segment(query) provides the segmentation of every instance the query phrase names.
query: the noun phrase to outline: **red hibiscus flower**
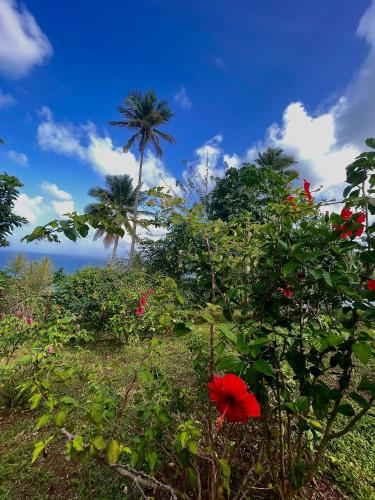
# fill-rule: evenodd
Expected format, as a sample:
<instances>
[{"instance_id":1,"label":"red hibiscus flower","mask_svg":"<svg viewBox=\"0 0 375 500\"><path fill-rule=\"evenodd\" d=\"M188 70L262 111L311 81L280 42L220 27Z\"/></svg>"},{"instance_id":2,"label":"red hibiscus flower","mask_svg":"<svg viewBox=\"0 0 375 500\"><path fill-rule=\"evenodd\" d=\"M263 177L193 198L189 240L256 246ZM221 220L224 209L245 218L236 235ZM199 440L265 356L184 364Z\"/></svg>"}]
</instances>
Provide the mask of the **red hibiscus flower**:
<instances>
[{"instance_id":1,"label":"red hibiscus flower","mask_svg":"<svg viewBox=\"0 0 375 500\"><path fill-rule=\"evenodd\" d=\"M304 181L304 187L305 195L307 199L307 200L311 205L313 202L313 198L310 191L310 184L305 178Z\"/></svg>"},{"instance_id":2,"label":"red hibiscus flower","mask_svg":"<svg viewBox=\"0 0 375 500\"><path fill-rule=\"evenodd\" d=\"M373 291L375 291L375 279L368 279L368 290Z\"/></svg>"},{"instance_id":3,"label":"red hibiscus flower","mask_svg":"<svg viewBox=\"0 0 375 500\"><path fill-rule=\"evenodd\" d=\"M366 218L366 217L365 213L362 212L361 211L355 221L356 223L360 224L365 222Z\"/></svg>"},{"instance_id":4,"label":"red hibiscus flower","mask_svg":"<svg viewBox=\"0 0 375 500\"><path fill-rule=\"evenodd\" d=\"M144 308L141 306L137 308L136 311L137 316L142 316L144 312Z\"/></svg>"},{"instance_id":5,"label":"red hibiscus flower","mask_svg":"<svg viewBox=\"0 0 375 500\"><path fill-rule=\"evenodd\" d=\"M362 235L364 231L364 226L362 225L357 229L356 234L357 237L363 236Z\"/></svg>"},{"instance_id":6,"label":"red hibiscus flower","mask_svg":"<svg viewBox=\"0 0 375 500\"><path fill-rule=\"evenodd\" d=\"M230 422L239 422L246 423L249 417L260 417L260 407L254 394L247 391L247 387L244 381L239 377L233 374L227 374L221 377L214 375L211 381L208 385L210 398L216 405L221 414L216 423L216 427L221 427L225 418Z\"/></svg>"},{"instance_id":7,"label":"red hibiscus flower","mask_svg":"<svg viewBox=\"0 0 375 500\"><path fill-rule=\"evenodd\" d=\"M353 213L350 209L349 207L344 207L341 212L340 216L345 220L349 220Z\"/></svg>"}]
</instances>

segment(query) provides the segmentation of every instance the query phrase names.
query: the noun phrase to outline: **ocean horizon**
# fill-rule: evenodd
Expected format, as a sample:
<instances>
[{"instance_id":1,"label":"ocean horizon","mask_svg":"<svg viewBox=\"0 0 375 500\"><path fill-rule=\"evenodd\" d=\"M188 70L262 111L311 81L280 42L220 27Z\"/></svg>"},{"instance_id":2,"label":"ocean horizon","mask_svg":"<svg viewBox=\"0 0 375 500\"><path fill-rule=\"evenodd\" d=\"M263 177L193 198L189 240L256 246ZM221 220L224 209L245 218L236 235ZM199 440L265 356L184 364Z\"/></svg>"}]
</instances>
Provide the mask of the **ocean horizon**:
<instances>
[{"instance_id":1,"label":"ocean horizon","mask_svg":"<svg viewBox=\"0 0 375 500\"><path fill-rule=\"evenodd\" d=\"M108 258L95 256L89 256L65 254L57 254L40 252L22 251L23 252L5 249L0 249L0 270L5 268L12 259L20 253L22 253L30 260L38 260L47 257L52 261L53 270L56 271L62 268L65 273L71 273L82 267L90 265L97 266L103 266L108 260Z\"/></svg>"}]
</instances>

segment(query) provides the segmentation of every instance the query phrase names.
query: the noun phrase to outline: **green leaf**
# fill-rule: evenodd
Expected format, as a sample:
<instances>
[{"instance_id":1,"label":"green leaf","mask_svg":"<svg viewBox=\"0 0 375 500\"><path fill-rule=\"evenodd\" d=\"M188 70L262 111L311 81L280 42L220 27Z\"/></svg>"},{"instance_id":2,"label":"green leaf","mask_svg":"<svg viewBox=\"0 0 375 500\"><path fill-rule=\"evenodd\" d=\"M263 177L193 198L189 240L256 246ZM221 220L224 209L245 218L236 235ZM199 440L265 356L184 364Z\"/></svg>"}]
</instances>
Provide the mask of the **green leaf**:
<instances>
[{"instance_id":1,"label":"green leaf","mask_svg":"<svg viewBox=\"0 0 375 500\"><path fill-rule=\"evenodd\" d=\"M198 445L197 441L189 441L188 444L188 450L194 455L198 455Z\"/></svg>"},{"instance_id":2,"label":"green leaf","mask_svg":"<svg viewBox=\"0 0 375 500\"><path fill-rule=\"evenodd\" d=\"M92 442L92 443L96 450L101 451L102 451L106 448L106 444L102 436L97 436Z\"/></svg>"},{"instance_id":3,"label":"green leaf","mask_svg":"<svg viewBox=\"0 0 375 500\"><path fill-rule=\"evenodd\" d=\"M329 274L326 270L322 270L322 275L324 280L329 287L332 287L332 283L331 278Z\"/></svg>"},{"instance_id":4,"label":"green leaf","mask_svg":"<svg viewBox=\"0 0 375 500\"><path fill-rule=\"evenodd\" d=\"M108 445L107 455L109 462L113 464L117 463L121 452L121 448L117 440L112 439L110 442L109 447Z\"/></svg>"},{"instance_id":5,"label":"green leaf","mask_svg":"<svg viewBox=\"0 0 375 500\"><path fill-rule=\"evenodd\" d=\"M186 448L188 441L188 437L189 439L188 433L186 431L182 431L180 435L180 440L181 446L183 449Z\"/></svg>"},{"instance_id":6,"label":"green leaf","mask_svg":"<svg viewBox=\"0 0 375 500\"><path fill-rule=\"evenodd\" d=\"M104 417L104 408L102 404L98 403L94 403L90 411L90 417L93 423L97 425L101 425L103 421Z\"/></svg>"},{"instance_id":7,"label":"green leaf","mask_svg":"<svg viewBox=\"0 0 375 500\"><path fill-rule=\"evenodd\" d=\"M237 340L237 335L227 326L220 326L219 331L223 334L225 338L234 344L236 344Z\"/></svg>"},{"instance_id":8,"label":"green leaf","mask_svg":"<svg viewBox=\"0 0 375 500\"><path fill-rule=\"evenodd\" d=\"M146 461L152 473L155 468L158 460L158 456L156 452L155 451L151 451L147 453L146 452L145 457Z\"/></svg>"},{"instance_id":9,"label":"green leaf","mask_svg":"<svg viewBox=\"0 0 375 500\"><path fill-rule=\"evenodd\" d=\"M353 401L355 401L357 404L363 408L367 408L369 405L368 401L363 397L359 394L354 392L351 392L349 395Z\"/></svg>"},{"instance_id":10,"label":"green leaf","mask_svg":"<svg viewBox=\"0 0 375 500\"><path fill-rule=\"evenodd\" d=\"M375 149L375 138L368 138L365 140L365 144L369 147L373 149Z\"/></svg>"},{"instance_id":11,"label":"green leaf","mask_svg":"<svg viewBox=\"0 0 375 500\"><path fill-rule=\"evenodd\" d=\"M45 425L51 421L52 415L50 414L43 414L38 420L36 424L36 429L38 430Z\"/></svg>"},{"instance_id":12,"label":"green leaf","mask_svg":"<svg viewBox=\"0 0 375 500\"><path fill-rule=\"evenodd\" d=\"M63 409L58 412L55 418L55 422L57 427L62 428L66 423L68 414L67 410Z\"/></svg>"},{"instance_id":13,"label":"green leaf","mask_svg":"<svg viewBox=\"0 0 375 500\"><path fill-rule=\"evenodd\" d=\"M145 367L143 367L140 371L138 376L140 381L147 385L151 384L154 380L154 378L151 372Z\"/></svg>"},{"instance_id":14,"label":"green leaf","mask_svg":"<svg viewBox=\"0 0 375 500\"><path fill-rule=\"evenodd\" d=\"M73 439L72 444L73 447L76 451L81 452L79 451L84 451L83 437L80 434Z\"/></svg>"},{"instance_id":15,"label":"green leaf","mask_svg":"<svg viewBox=\"0 0 375 500\"><path fill-rule=\"evenodd\" d=\"M235 372L240 370L242 366L242 362L240 358L238 356L234 355L227 355L222 357L218 363L218 369L221 370L229 372Z\"/></svg>"},{"instance_id":16,"label":"green leaf","mask_svg":"<svg viewBox=\"0 0 375 500\"><path fill-rule=\"evenodd\" d=\"M30 463L34 463L40 454L45 448L46 444L42 441L40 441L34 445L34 449L32 455L32 462Z\"/></svg>"},{"instance_id":17,"label":"green leaf","mask_svg":"<svg viewBox=\"0 0 375 500\"><path fill-rule=\"evenodd\" d=\"M298 411L300 412L307 411L308 409L308 398L305 396L301 396L295 401L295 405Z\"/></svg>"},{"instance_id":18,"label":"green leaf","mask_svg":"<svg viewBox=\"0 0 375 500\"><path fill-rule=\"evenodd\" d=\"M221 458L222 459L219 459L220 468L222 479L222 483L223 487L227 492L229 498L230 495L230 484L231 468L227 460L223 458Z\"/></svg>"},{"instance_id":19,"label":"green leaf","mask_svg":"<svg viewBox=\"0 0 375 500\"><path fill-rule=\"evenodd\" d=\"M36 393L31 397L29 398L30 408L30 409L34 409L38 407L40 403L42 397L42 393Z\"/></svg>"},{"instance_id":20,"label":"green leaf","mask_svg":"<svg viewBox=\"0 0 375 500\"><path fill-rule=\"evenodd\" d=\"M49 436L46 440L37 442L34 446L34 448L32 456L32 462L30 463L34 463L40 454L52 440L53 438L53 436Z\"/></svg>"},{"instance_id":21,"label":"green leaf","mask_svg":"<svg viewBox=\"0 0 375 500\"><path fill-rule=\"evenodd\" d=\"M354 344L352 348L354 353L357 357L363 364L367 365L368 362L370 358L372 352L371 348L368 343L363 342L359 342Z\"/></svg>"},{"instance_id":22,"label":"green leaf","mask_svg":"<svg viewBox=\"0 0 375 500\"><path fill-rule=\"evenodd\" d=\"M358 387L358 390L369 391L374 398L375 396L375 382L371 380L365 375L364 375Z\"/></svg>"},{"instance_id":23,"label":"green leaf","mask_svg":"<svg viewBox=\"0 0 375 500\"><path fill-rule=\"evenodd\" d=\"M258 372L259 372L268 376L273 376L273 373L271 365L266 361L264 360L258 360L252 365L252 369L253 369Z\"/></svg>"},{"instance_id":24,"label":"green leaf","mask_svg":"<svg viewBox=\"0 0 375 500\"><path fill-rule=\"evenodd\" d=\"M77 407L79 407L79 405L78 401L74 398L67 396L62 396L64 397L60 398L60 402L66 404L71 405Z\"/></svg>"},{"instance_id":25,"label":"green leaf","mask_svg":"<svg viewBox=\"0 0 375 500\"><path fill-rule=\"evenodd\" d=\"M337 411L338 411L339 414L350 417L355 415L355 412L352 406L348 403L347 403L339 406Z\"/></svg>"},{"instance_id":26,"label":"green leaf","mask_svg":"<svg viewBox=\"0 0 375 500\"><path fill-rule=\"evenodd\" d=\"M181 322L174 324L174 328L173 331L176 336L179 337L183 336L191 332L191 327L186 324L186 323Z\"/></svg>"},{"instance_id":27,"label":"green leaf","mask_svg":"<svg viewBox=\"0 0 375 500\"><path fill-rule=\"evenodd\" d=\"M284 265L282 271L283 271L283 275L286 277L291 273L296 270L299 266L299 262L295 262L291 261L293 262L289 262Z\"/></svg>"},{"instance_id":28,"label":"green leaf","mask_svg":"<svg viewBox=\"0 0 375 500\"><path fill-rule=\"evenodd\" d=\"M213 323L215 322L213 316L210 314L206 312L202 314L201 315L201 316L205 321L209 323Z\"/></svg>"}]
</instances>

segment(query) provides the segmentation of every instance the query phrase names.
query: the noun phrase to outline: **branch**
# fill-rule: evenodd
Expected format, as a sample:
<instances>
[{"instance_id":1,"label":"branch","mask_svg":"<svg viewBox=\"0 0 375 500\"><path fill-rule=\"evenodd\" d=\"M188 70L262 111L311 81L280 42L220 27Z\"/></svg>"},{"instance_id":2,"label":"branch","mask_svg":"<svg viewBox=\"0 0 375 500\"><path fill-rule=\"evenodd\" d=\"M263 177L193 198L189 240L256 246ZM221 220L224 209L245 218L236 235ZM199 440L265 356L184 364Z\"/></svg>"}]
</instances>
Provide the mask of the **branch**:
<instances>
[{"instance_id":1,"label":"branch","mask_svg":"<svg viewBox=\"0 0 375 500\"><path fill-rule=\"evenodd\" d=\"M155 489L169 492L173 500L181 499L182 500L192 500L186 494L178 490L174 489L170 486L160 482L155 478L141 471L136 470L125 464L112 464L107 457L101 455L97 457L103 464L116 472L116 473L133 481L137 488L140 489L141 487L149 489ZM75 436L69 432L63 427L60 432L69 440L73 440ZM86 449L90 445L85 445Z\"/></svg>"},{"instance_id":2,"label":"branch","mask_svg":"<svg viewBox=\"0 0 375 500\"><path fill-rule=\"evenodd\" d=\"M354 426L368 411L371 407L374 401L374 397L371 397L369 401L368 400L368 405L359 412L342 430L328 435L328 440L335 439L341 437L351 430Z\"/></svg>"}]
</instances>

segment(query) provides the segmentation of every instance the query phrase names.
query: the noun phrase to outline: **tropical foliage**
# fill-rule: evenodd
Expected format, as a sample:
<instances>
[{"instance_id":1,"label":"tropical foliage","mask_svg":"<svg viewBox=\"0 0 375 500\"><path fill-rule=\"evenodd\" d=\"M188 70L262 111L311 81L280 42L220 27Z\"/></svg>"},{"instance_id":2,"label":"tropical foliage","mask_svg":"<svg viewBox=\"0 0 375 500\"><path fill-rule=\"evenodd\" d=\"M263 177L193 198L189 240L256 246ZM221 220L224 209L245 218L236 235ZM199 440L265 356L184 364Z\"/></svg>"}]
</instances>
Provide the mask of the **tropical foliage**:
<instances>
[{"instance_id":1,"label":"tropical foliage","mask_svg":"<svg viewBox=\"0 0 375 500\"><path fill-rule=\"evenodd\" d=\"M7 368L0 373L0 400L13 409L25 408L25 396L36 419L30 432L33 447L28 456L36 469L45 468L51 453L66 453L71 466L81 467L80 485L85 484L83 495L90 491L84 481L98 470L108 470L92 488L101 488L104 482L110 490L95 494L100 498L141 497L200 499L280 498L284 500L313 497L327 467L333 471L335 449L341 449L344 436L352 439L362 421L370 448L372 437L369 424L375 396L374 366L375 240L375 139L366 140L367 150L346 168L346 188L339 202L326 201L318 191L312 191L308 179L298 181L293 159L272 148L259 156L254 163L228 170L224 178L213 180L213 189L192 203L156 187L147 192L147 203L155 215L151 223L167 228L167 236L155 243L144 241L137 265L119 261L102 268L86 268L52 282L36 278L41 269L25 265L20 257L3 275L3 298L8 307L0 322L0 349ZM114 209L108 192L97 194L101 214L94 209L35 229L29 240L85 237L90 226L121 237L127 226L110 216ZM325 496L337 496L337 486L360 499L373 497L375 480L371 466L353 488L339 482ZM39 279L41 288L32 285L23 293L23 280ZM117 473L120 483L111 480Z\"/></svg>"}]
</instances>

